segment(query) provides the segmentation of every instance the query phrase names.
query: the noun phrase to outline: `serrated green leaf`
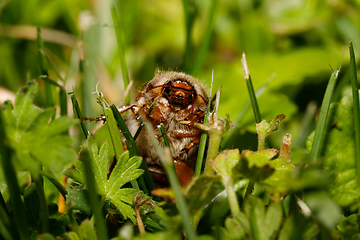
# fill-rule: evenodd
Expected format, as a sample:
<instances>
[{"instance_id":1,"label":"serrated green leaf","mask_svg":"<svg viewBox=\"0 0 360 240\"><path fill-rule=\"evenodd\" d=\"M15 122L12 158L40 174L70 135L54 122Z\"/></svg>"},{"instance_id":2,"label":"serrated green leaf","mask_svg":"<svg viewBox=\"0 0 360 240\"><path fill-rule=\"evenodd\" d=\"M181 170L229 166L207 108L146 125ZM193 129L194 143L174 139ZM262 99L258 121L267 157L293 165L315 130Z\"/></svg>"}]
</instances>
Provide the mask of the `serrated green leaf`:
<instances>
[{"instance_id":1,"label":"serrated green leaf","mask_svg":"<svg viewBox=\"0 0 360 240\"><path fill-rule=\"evenodd\" d=\"M282 193L284 194L288 192L289 190L289 180L291 176L294 166L288 162L283 159L285 158L277 158L269 162L269 166L273 169L275 170L273 174L262 183L264 184L266 189L272 192Z\"/></svg>"},{"instance_id":2,"label":"serrated green leaf","mask_svg":"<svg viewBox=\"0 0 360 240\"><path fill-rule=\"evenodd\" d=\"M87 220L86 220L82 222L78 229L78 234L81 240L96 240L98 239L95 231L93 227L89 221Z\"/></svg>"},{"instance_id":3,"label":"serrated green leaf","mask_svg":"<svg viewBox=\"0 0 360 240\"><path fill-rule=\"evenodd\" d=\"M236 166L240 160L240 154L238 149L234 149L232 150L225 150L216 156L211 162L212 167L226 182L229 178L230 180L233 176L233 172L232 171L234 166Z\"/></svg>"},{"instance_id":4,"label":"serrated green leaf","mask_svg":"<svg viewBox=\"0 0 360 240\"><path fill-rule=\"evenodd\" d=\"M107 179L107 174L109 167L109 163L108 165L109 159L108 146L107 142L104 143L99 150L97 144L94 139L95 138L89 137L88 136L87 145L87 149L88 149L91 156L91 163L94 175L97 185L97 191L99 195L105 196L107 191L106 187Z\"/></svg>"},{"instance_id":5,"label":"serrated green leaf","mask_svg":"<svg viewBox=\"0 0 360 240\"><path fill-rule=\"evenodd\" d=\"M97 193L102 196L105 200L109 200L118 209L125 219L129 218L135 223L135 213L133 209L130 205L132 205L133 197L137 190L132 188L121 188L127 183L137 178L143 174L143 170L139 168L143 158L135 156L129 159L129 152L125 151L120 157L120 161L116 163L116 164L108 179L109 161L109 150L108 152L109 145L105 142L99 149L97 144L93 137L89 136L87 142L87 148L90 154L92 168L94 172L94 176L96 181L96 185ZM67 176L71 177L75 180L85 184L84 164L80 161L75 161L74 165L76 169L68 169L66 172Z\"/></svg>"},{"instance_id":6,"label":"serrated green leaf","mask_svg":"<svg viewBox=\"0 0 360 240\"><path fill-rule=\"evenodd\" d=\"M109 191L109 195L113 194L115 192L126 183L138 178L140 176L141 176L144 171L141 169L137 169L141 166L142 158L137 156L128 159L128 160L124 166L121 166L120 162L115 166L111 175L110 176L108 183ZM122 153L125 154L128 156L128 153ZM125 169L126 170L121 171L121 169Z\"/></svg>"},{"instance_id":7,"label":"serrated green leaf","mask_svg":"<svg viewBox=\"0 0 360 240\"><path fill-rule=\"evenodd\" d=\"M338 224L337 227L337 231L339 236L341 240L353 239L355 240L360 239L360 230L358 218L359 220L359 214L353 214L347 217L343 216L341 216L341 220Z\"/></svg>"},{"instance_id":8,"label":"serrated green leaf","mask_svg":"<svg viewBox=\"0 0 360 240\"><path fill-rule=\"evenodd\" d=\"M239 175L249 179L255 182L261 182L270 176L275 170L269 165L271 160L277 152L275 149L268 149L255 152L246 150L241 153L241 158L238 164L233 169L235 175Z\"/></svg>"},{"instance_id":9,"label":"serrated green leaf","mask_svg":"<svg viewBox=\"0 0 360 240\"><path fill-rule=\"evenodd\" d=\"M17 95L14 108L10 109L8 106L4 106L4 119L6 126L6 133L10 146L15 150L18 163L17 165L20 169L29 171L38 175L39 167L39 163L50 168L54 172L62 172L64 163L74 160L76 156L71 146L74 142L73 138L62 133L67 130L72 126L78 123L78 120L67 117L61 117L50 122L51 119L55 112L55 108L50 108L43 111L33 106L33 101L34 97L37 92L37 83L31 80L26 87L18 92Z\"/></svg>"}]
</instances>

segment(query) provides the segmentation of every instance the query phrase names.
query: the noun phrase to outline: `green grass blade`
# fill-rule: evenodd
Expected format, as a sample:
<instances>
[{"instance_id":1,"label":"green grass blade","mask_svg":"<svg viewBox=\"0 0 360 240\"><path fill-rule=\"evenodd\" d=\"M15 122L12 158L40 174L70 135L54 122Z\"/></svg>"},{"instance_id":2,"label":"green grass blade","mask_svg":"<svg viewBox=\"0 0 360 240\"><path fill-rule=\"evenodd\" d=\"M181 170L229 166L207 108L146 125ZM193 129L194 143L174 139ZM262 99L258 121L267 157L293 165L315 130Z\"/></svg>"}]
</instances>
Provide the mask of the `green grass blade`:
<instances>
[{"instance_id":1,"label":"green grass blade","mask_svg":"<svg viewBox=\"0 0 360 240\"><path fill-rule=\"evenodd\" d=\"M39 199L40 209L40 215L42 226L42 230L41 228L42 233L45 233L49 231L49 216L48 207L46 201L45 193L42 179L40 175L32 175L32 179L35 184L37 193Z\"/></svg>"},{"instance_id":2,"label":"green grass blade","mask_svg":"<svg viewBox=\"0 0 360 240\"><path fill-rule=\"evenodd\" d=\"M92 212L94 216L95 220L95 228L97 232L98 238L99 239L109 239L108 236L107 230L103 214L101 206L100 208L100 203L98 195L96 189L96 183L91 165L89 152L87 149L83 149L80 160L84 163L85 171L85 176L87 188L88 197Z\"/></svg>"},{"instance_id":3,"label":"green grass blade","mask_svg":"<svg viewBox=\"0 0 360 240\"><path fill-rule=\"evenodd\" d=\"M208 134L206 131L202 130L201 137L199 145L197 159L196 163L194 176L199 176L201 173L203 162L205 154L205 150L208 136ZM210 92L209 97L210 95L208 105L205 114L203 124L206 125L207 125L209 120L209 116L211 105L211 99L213 83L214 73L214 69L212 72L212 78Z\"/></svg>"},{"instance_id":4,"label":"green grass blade","mask_svg":"<svg viewBox=\"0 0 360 240\"><path fill-rule=\"evenodd\" d=\"M46 61L45 53L44 48L44 43L41 37L41 32L39 26L37 29L37 41L38 47L39 59L40 69L41 75L49 77L48 76L48 65ZM46 102L47 106L53 106L52 93L51 84L47 83L49 82L47 80L45 83L45 90Z\"/></svg>"},{"instance_id":5,"label":"green grass blade","mask_svg":"<svg viewBox=\"0 0 360 240\"><path fill-rule=\"evenodd\" d=\"M124 86L125 90L129 84L129 78L127 66L125 56L124 43L122 34L121 27L117 13L114 5L112 5L110 9L111 11L111 15L113 20L116 38L117 40L120 63ZM125 99L125 105L129 105L130 103L130 95L128 94Z\"/></svg>"},{"instance_id":6,"label":"green grass blade","mask_svg":"<svg viewBox=\"0 0 360 240\"><path fill-rule=\"evenodd\" d=\"M227 147L227 145L233 134L236 134L234 133L240 129L239 125L236 125L228 130L228 131L224 136L222 140L222 144L221 148L224 149L228 148ZM244 107L241 108L241 110L236 117L234 122L235 124L239 124L241 123L243 118L247 112L251 105L251 99L248 99L248 100L244 106ZM259 98L265 91L269 85L276 76L276 75L274 72L266 81L255 93L256 98Z\"/></svg>"},{"instance_id":7,"label":"green grass blade","mask_svg":"<svg viewBox=\"0 0 360 240\"><path fill-rule=\"evenodd\" d=\"M2 195L0 191L0 217L1 215L0 222L0 232L4 240L5 239L10 239L10 240L14 239L18 239L20 237L18 236L16 230L9 213L7 210L6 204Z\"/></svg>"},{"instance_id":8,"label":"green grass blade","mask_svg":"<svg viewBox=\"0 0 360 240\"><path fill-rule=\"evenodd\" d=\"M243 53L241 61L243 67L244 75L248 91L250 97L251 103L255 118L256 123L260 123L262 120L255 92L253 86L251 78L246 59L245 53ZM251 181L250 181L247 188L246 192L246 196L250 195L254 188L255 182ZM265 139L264 146L264 148L268 148L268 144L267 139Z\"/></svg>"},{"instance_id":9,"label":"green grass blade","mask_svg":"<svg viewBox=\"0 0 360 240\"><path fill-rule=\"evenodd\" d=\"M248 67L247 65L245 53L243 53L241 61L243 66L244 73L244 77L246 81L247 88L249 93L252 106L255 118L256 123L257 123L261 122L262 118L261 117L260 111L255 93L252 82Z\"/></svg>"},{"instance_id":10,"label":"green grass blade","mask_svg":"<svg viewBox=\"0 0 360 240\"><path fill-rule=\"evenodd\" d=\"M74 116L80 120L80 129L83 135L85 141L88 137L88 133L89 134L84 122L83 119L79 105L77 100L73 92L69 92L71 93L67 93L71 96L71 99L73 107Z\"/></svg>"},{"instance_id":11,"label":"green grass blade","mask_svg":"<svg viewBox=\"0 0 360 240\"><path fill-rule=\"evenodd\" d=\"M209 46L211 38L211 35L213 28L215 20L216 10L218 6L219 1L217 0L213 0L211 1L210 12L208 22L203 38L201 42L198 54L193 71L196 75L197 74L199 73L203 65Z\"/></svg>"},{"instance_id":12,"label":"green grass blade","mask_svg":"<svg viewBox=\"0 0 360 240\"><path fill-rule=\"evenodd\" d=\"M65 200L66 198L66 196L68 192L64 186L55 178L50 174L46 172L42 171L40 171L40 174L48 179L58 190L62 195L64 198Z\"/></svg>"},{"instance_id":13,"label":"green grass blade","mask_svg":"<svg viewBox=\"0 0 360 240\"><path fill-rule=\"evenodd\" d=\"M157 126L159 133L161 137L163 147L168 147L169 149L170 145L166 134L166 131L162 122L161 124Z\"/></svg>"},{"instance_id":14,"label":"green grass blade","mask_svg":"<svg viewBox=\"0 0 360 240\"><path fill-rule=\"evenodd\" d=\"M11 155L12 155L12 150L8 147L6 143L5 126L4 126L2 113L0 110L0 156L1 164L2 168L10 195L10 201L12 206L17 206L13 208L13 214L15 219L17 231L20 235L20 239L31 239L28 231L27 218L25 213L25 209L20 192L17 176L16 172L14 168Z\"/></svg>"},{"instance_id":15,"label":"green grass blade","mask_svg":"<svg viewBox=\"0 0 360 240\"><path fill-rule=\"evenodd\" d=\"M46 61L45 53L44 48L44 43L41 36L41 31L39 27L37 29L37 39L38 49L39 57L40 69L41 75L49 76L48 75L48 65Z\"/></svg>"},{"instance_id":16,"label":"green grass blade","mask_svg":"<svg viewBox=\"0 0 360 240\"><path fill-rule=\"evenodd\" d=\"M62 116L66 116L67 114L67 109L68 111L67 104L67 97L66 90L61 88L59 92L59 101L60 109L60 113Z\"/></svg>"},{"instance_id":17,"label":"green grass blade","mask_svg":"<svg viewBox=\"0 0 360 240\"><path fill-rule=\"evenodd\" d=\"M331 99L332 94L338 77L339 70L334 70L331 76L327 86L325 94L323 99L317 124L316 125L315 134L311 151L310 156L310 162L315 163L318 157L320 156L321 152L321 145L323 141L325 133L326 124L327 116L328 116Z\"/></svg>"},{"instance_id":18,"label":"green grass blade","mask_svg":"<svg viewBox=\"0 0 360 240\"><path fill-rule=\"evenodd\" d=\"M198 151L197 159L196 163L194 176L199 176L201 173L203 162L205 154L205 150L208 137L208 133L206 131L202 130L199 146ZM208 119L210 111L210 102L209 100L209 104L205 113L204 120L203 124L206 125L208 124Z\"/></svg>"},{"instance_id":19,"label":"green grass blade","mask_svg":"<svg viewBox=\"0 0 360 240\"><path fill-rule=\"evenodd\" d=\"M241 61L243 67L244 73L244 77L246 81L246 83L250 98L252 107L254 114L256 123L260 123L262 120L262 119L259 107L256 96L253 86L249 70L247 64L245 53L243 53ZM265 148L268 148L268 142L266 138L265 141Z\"/></svg>"},{"instance_id":20,"label":"green grass blade","mask_svg":"<svg viewBox=\"0 0 360 240\"><path fill-rule=\"evenodd\" d=\"M134 139L131 134L125 122L121 116L121 115L115 105L111 105L110 107L114 115L114 117L118 125L126 140L126 144L131 156L141 156L141 154L136 144ZM140 187L140 189L144 191L144 193L146 193L155 189L156 189L156 186L144 161L142 161L141 167L144 171L144 173L140 178L139 176L138 180Z\"/></svg>"},{"instance_id":21,"label":"green grass blade","mask_svg":"<svg viewBox=\"0 0 360 240\"><path fill-rule=\"evenodd\" d=\"M152 143L157 153L164 168L172 189L173 189L176 199L176 205L180 214L187 239L191 240L196 239L196 234L192 225L192 220L190 216L189 210L182 192L174 166L171 154L170 153L169 148L162 148L159 143L155 137L155 134L150 123L146 123L145 125L149 135L151 143Z\"/></svg>"},{"instance_id":22,"label":"green grass blade","mask_svg":"<svg viewBox=\"0 0 360 240\"><path fill-rule=\"evenodd\" d=\"M353 45L351 40L349 44L350 56L350 73L352 86L353 102L354 119L355 127L355 145L357 169L357 178L359 184L360 182L360 119L359 98L359 90L357 76L356 66L355 55Z\"/></svg>"},{"instance_id":23,"label":"green grass blade","mask_svg":"<svg viewBox=\"0 0 360 240\"><path fill-rule=\"evenodd\" d=\"M110 108L104 107L104 115L106 116L106 120L107 124L110 134L114 149L115 155L116 153L116 158L120 157L123 152L124 152L123 147L121 140L121 134L118 128L118 126L113 114L112 110Z\"/></svg>"},{"instance_id":24,"label":"green grass blade","mask_svg":"<svg viewBox=\"0 0 360 240\"><path fill-rule=\"evenodd\" d=\"M185 72L191 72L191 68L193 60L192 50L193 50L191 39L193 25L194 19L194 5L193 0L183 0L183 6L185 18L185 25L186 37L185 50L183 68Z\"/></svg>"}]
</instances>

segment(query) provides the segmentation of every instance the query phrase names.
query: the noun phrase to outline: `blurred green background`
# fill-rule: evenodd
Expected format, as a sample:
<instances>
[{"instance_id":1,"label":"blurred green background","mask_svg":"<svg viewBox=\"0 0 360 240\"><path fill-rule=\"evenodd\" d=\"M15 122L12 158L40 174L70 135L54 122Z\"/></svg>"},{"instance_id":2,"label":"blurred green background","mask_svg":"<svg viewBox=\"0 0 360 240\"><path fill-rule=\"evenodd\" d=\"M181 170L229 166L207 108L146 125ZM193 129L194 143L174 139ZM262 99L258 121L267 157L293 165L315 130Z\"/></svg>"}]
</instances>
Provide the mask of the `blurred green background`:
<instances>
[{"instance_id":1,"label":"blurred green background","mask_svg":"<svg viewBox=\"0 0 360 240\"><path fill-rule=\"evenodd\" d=\"M37 78L41 86L36 102L41 107L46 107L44 81L39 78L40 74L36 27L40 27L45 46L45 51L54 67L49 66L49 77L56 81L63 79L67 92L74 91L82 106L84 116L96 117L102 114L93 94L97 83L109 103L120 104L125 96L117 45L110 8L113 3L120 18L130 79L134 81L131 97L134 98L142 83L151 80L156 70L179 70L196 76L210 89L211 76L214 69L214 82L213 93L222 86L220 114L224 118L228 113L235 126L226 137L222 147L234 147L256 149L255 122L251 108L248 104L249 99L240 61L242 53L246 55L255 90L266 84L265 90L258 100L263 119L271 120L281 113L287 116L281 129L270 140L271 146L278 147L285 132L292 133L294 146L304 147L306 135L314 128L316 109L320 105L331 71L342 64L339 81L334 100L338 100L349 81L348 73L349 57L347 46L350 38L353 42L357 54L360 49L360 1L356 0L204 0L193 1L189 0L121 0L117 1L101 0L0 0L0 100L12 99L15 92L31 78ZM193 17L189 47L186 55L186 15ZM79 68L80 50L84 49L85 69ZM53 102L58 104L57 89L53 87ZM211 29L208 46L205 39L207 29ZM190 11L183 12L187 2ZM202 45L206 51L199 54ZM216 10L211 15L211 6ZM72 109L69 101L69 115Z\"/></svg>"}]
</instances>

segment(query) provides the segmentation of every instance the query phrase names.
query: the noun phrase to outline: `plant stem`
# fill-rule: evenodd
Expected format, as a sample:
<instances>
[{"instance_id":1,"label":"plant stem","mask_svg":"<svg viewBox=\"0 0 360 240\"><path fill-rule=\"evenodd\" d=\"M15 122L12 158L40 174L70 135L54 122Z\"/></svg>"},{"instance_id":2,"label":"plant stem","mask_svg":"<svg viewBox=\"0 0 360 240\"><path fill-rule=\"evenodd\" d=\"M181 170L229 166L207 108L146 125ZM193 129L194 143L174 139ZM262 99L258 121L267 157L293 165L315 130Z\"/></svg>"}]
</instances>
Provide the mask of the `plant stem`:
<instances>
[{"instance_id":1,"label":"plant stem","mask_svg":"<svg viewBox=\"0 0 360 240\"><path fill-rule=\"evenodd\" d=\"M254 188L255 182L251 180L250 180L248 185L247 188L245 195L245 199L246 198L251 195L252 192Z\"/></svg>"},{"instance_id":2,"label":"plant stem","mask_svg":"<svg viewBox=\"0 0 360 240\"><path fill-rule=\"evenodd\" d=\"M212 126L209 130L209 143L208 150L205 167L204 172L205 175L209 175L210 176L214 174L214 171L211 166L210 161L217 156L219 149L223 132L221 128L221 126L216 127Z\"/></svg>"},{"instance_id":3,"label":"plant stem","mask_svg":"<svg viewBox=\"0 0 360 240\"><path fill-rule=\"evenodd\" d=\"M351 40L349 44L350 56L350 63L351 81L352 85L353 105L354 116L355 132L355 151L356 155L357 171L357 179L359 184L360 182L360 118L359 99L359 95L356 66L355 55L353 45Z\"/></svg>"},{"instance_id":4,"label":"plant stem","mask_svg":"<svg viewBox=\"0 0 360 240\"><path fill-rule=\"evenodd\" d=\"M230 207L231 212L233 216L233 217L238 215L239 213L240 215L240 210L238 202L235 191L234 192L233 180L226 180L226 182L224 183L226 190Z\"/></svg>"},{"instance_id":5,"label":"plant stem","mask_svg":"<svg viewBox=\"0 0 360 240\"><path fill-rule=\"evenodd\" d=\"M204 174L210 176L214 174L214 170L212 168L211 164L211 160L217 156L219 150L222 137L224 133L224 122L219 119L218 118L218 112L220 97L220 89L219 89L216 94L216 102L213 113L210 114L209 118L209 143L207 156L205 165Z\"/></svg>"}]
</instances>

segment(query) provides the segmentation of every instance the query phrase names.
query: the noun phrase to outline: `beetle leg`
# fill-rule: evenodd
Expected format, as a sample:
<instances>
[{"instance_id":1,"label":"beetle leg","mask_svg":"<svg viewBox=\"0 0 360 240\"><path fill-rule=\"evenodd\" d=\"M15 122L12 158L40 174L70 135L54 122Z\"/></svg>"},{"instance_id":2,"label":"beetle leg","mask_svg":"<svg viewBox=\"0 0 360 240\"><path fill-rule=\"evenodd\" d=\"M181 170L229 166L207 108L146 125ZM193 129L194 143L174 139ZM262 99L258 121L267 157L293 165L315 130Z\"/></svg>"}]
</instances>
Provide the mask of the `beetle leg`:
<instances>
[{"instance_id":1,"label":"beetle leg","mask_svg":"<svg viewBox=\"0 0 360 240\"><path fill-rule=\"evenodd\" d=\"M179 138L194 137L200 135L202 130L194 127L193 126L190 130L182 129L178 129L174 130L173 135L175 136L173 137Z\"/></svg>"},{"instance_id":2,"label":"beetle leg","mask_svg":"<svg viewBox=\"0 0 360 240\"><path fill-rule=\"evenodd\" d=\"M179 159L180 158L184 156L184 154L188 154L191 149L196 146L199 145L200 141L201 135L199 135L194 139L183 149L181 151L179 155Z\"/></svg>"},{"instance_id":3,"label":"beetle leg","mask_svg":"<svg viewBox=\"0 0 360 240\"><path fill-rule=\"evenodd\" d=\"M197 113L190 115L184 120L190 121L190 123L186 125L191 126L192 126L197 122L198 122L202 123L203 121L203 119L202 118L206 115L203 113Z\"/></svg>"}]
</instances>

